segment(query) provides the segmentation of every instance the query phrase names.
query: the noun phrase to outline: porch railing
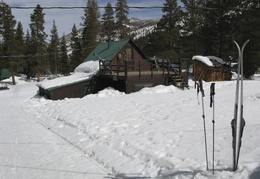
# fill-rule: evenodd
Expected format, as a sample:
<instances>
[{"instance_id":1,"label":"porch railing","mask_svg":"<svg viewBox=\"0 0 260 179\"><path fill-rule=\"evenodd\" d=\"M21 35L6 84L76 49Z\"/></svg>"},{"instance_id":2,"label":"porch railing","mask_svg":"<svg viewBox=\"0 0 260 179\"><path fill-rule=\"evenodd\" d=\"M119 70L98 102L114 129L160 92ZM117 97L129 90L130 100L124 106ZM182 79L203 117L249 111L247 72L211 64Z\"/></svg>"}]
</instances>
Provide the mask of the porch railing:
<instances>
[{"instance_id":1,"label":"porch railing","mask_svg":"<svg viewBox=\"0 0 260 179\"><path fill-rule=\"evenodd\" d=\"M169 61L164 61L160 63L154 62L156 61L138 60L117 60L109 64L104 63L106 62L101 62L99 63L101 71L100 72L101 75L110 75L119 77L120 76L124 76L126 79L130 74L132 75L134 74L139 76L140 79L142 75L151 75L152 78L156 73L156 75L160 74L164 75L168 75L173 72L171 68L170 69L170 65Z\"/></svg>"}]
</instances>

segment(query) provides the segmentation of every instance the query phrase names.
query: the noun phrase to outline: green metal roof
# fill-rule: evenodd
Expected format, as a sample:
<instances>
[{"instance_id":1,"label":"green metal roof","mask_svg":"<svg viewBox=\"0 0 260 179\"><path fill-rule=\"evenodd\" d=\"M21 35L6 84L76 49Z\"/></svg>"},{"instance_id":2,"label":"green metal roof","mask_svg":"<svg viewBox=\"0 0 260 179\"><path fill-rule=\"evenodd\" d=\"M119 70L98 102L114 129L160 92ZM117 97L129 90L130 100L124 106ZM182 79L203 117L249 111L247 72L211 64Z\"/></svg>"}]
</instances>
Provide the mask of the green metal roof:
<instances>
[{"instance_id":1,"label":"green metal roof","mask_svg":"<svg viewBox=\"0 0 260 179\"><path fill-rule=\"evenodd\" d=\"M97 58L93 55L96 54L101 58L107 61L111 61L119 52L126 44L131 39L123 39L125 40L116 41L112 41L98 44L96 48L92 51L84 61L85 62L93 60L97 60Z\"/></svg>"},{"instance_id":2,"label":"green metal roof","mask_svg":"<svg viewBox=\"0 0 260 179\"><path fill-rule=\"evenodd\" d=\"M1 79L5 79L11 77L11 75L9 69L2 69L1 72Z\"/></svg>"}]
</instances>

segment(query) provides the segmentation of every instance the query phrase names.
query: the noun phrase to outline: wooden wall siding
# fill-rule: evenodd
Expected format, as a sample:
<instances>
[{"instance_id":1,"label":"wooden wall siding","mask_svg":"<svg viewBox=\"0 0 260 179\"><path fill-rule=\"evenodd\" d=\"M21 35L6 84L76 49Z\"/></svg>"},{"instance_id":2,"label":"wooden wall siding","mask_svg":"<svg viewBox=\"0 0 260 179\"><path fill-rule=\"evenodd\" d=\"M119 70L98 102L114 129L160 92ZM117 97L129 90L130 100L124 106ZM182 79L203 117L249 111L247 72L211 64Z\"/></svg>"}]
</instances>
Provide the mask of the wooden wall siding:
<instances>
[{"instance_id":1,"label":"wooden wall siding","mask_svg":"<svg viewBox=\"0 0 260 179\"><path fill-rule=\"evenodd\" d=\"M40 96L44 96L49 99L52 99L51 94L51 92L47 90L40 87L39 88L39 94Z\"/></svg>"},{"instance_id":2,"label":"wooden wall siding","mask_svg":"<svg viewBox=\"0 0 260 179\"><path fill-rule=\"evenodd\" d=\"M208 66L205 64L195 60L193 64L193 71L195 80L200 81L198 80L203 80L207 82L214 81L220 81L231 80L232 75L231 72L230 68L224 66L216 68Z\"/></svg>"},{"instance_id":3,"label":"wooden wall siding","mask_svg":"<svg viewBox=\"0 0 260 179\"><path fill-rule=\"evenodd\" d=\"M82 82L74 84L68 86L60 87L55 89L49 90L44 90L46 91L45 93L49 99L57 100L67 98L81 98L85 96L87 94L84 94L84 86L89 84L89 81L86 81Z\"/></svg>"},{"instance_id":4,"label":"wooden wall siding","mask_svg":"<svg viewBox=\"0 0 260 179\"><path fill-rule=\"evenodd\" d=\"M129 62L127 64L128 71L137 71L141 68L147 70L151 69L150 68L150 63L143 58L142 56L134 46L130 46L129 44L121 50L115 58L111 61L110 68L112 71L116 71L118 70L123 71L125 70L124 61L125 61Z\"/></svg>"}]
</instances>

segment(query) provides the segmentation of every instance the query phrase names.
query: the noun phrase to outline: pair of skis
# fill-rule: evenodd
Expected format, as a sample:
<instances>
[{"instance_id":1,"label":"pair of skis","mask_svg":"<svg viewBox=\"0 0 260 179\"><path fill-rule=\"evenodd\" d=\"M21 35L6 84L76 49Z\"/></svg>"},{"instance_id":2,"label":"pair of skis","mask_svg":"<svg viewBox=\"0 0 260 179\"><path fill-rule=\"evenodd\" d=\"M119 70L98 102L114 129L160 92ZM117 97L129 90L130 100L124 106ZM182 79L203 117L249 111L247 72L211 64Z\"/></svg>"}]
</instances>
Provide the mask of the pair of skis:
<instances>
[{"instance_id":1,"label":"pair of skis","mask_svg":"<svg viewBox=\"0 0 260 179\"><path fill-rule=\"evenodd\" d=\"M234 41L238 49L239 54L238 61L237 79L236 86L235 102L234 109L234 117L232 121L231 122L232 133L233 141L232 139L233 157L233 171L236 171L238 167L239 157L242 140L243 130L245 125L245 121L243 117L243 52L245 47L249 41L248 39L243 45L241 49L236 41Z\"/></svg>"}]
</instances>

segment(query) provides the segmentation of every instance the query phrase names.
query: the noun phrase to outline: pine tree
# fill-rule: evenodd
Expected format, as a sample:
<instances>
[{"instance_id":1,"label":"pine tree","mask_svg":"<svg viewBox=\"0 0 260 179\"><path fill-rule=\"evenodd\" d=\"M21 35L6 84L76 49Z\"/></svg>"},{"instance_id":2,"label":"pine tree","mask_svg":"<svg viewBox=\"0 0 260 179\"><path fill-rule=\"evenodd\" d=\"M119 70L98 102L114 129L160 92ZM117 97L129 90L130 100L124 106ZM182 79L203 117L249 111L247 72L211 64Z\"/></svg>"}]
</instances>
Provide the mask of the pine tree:
<instances>
[{"instance_id":1,"label":"pine tree","mask_svg":"<svg viewBox=\"0 0 260 179\"><path fill-rule=\"evenodd\" d=\"M61 74L65 75L69 74L69 68L68 61L67 48L65 36L64 34L61 40L61 44L60 49L61 47L60 63L60 67L59 72L60 70Z\"/></svg>"},{"instance_id":2,"label":"pine tree","mask_svg":"<svg viewBox=\"0 0 260 179\"><path fill-rule=\"evenodd\" d=\"M51 30L51 38L50 43L48 47L49 60L50 70L52 74L56 74L58 73L58 69L59 53L60 52L59 45L59 39L57 27L54 19L53 22L53 26Z\"/></svg>"},{"instance_id":3,"label":"pine tree","mask_svg":"<svg viewBox=\"0 0 260 179\"><path fill-rule=\"evenodd\" d=\"M210 8L204 11L204 25L202 28L203 39L202 37L203 44L204 54L209 54L217 56L227 60L230 53L234 47L233 38L236 29L239 22L238 14L238 10L227 8L228 7L237 7L240 1L235 0L231 1L227 0L220 1L216 0L210 0L206 2L206 7Z\"/></svg>"},{"instance_id":4,"label":"pine tree","mask_svg":"<svg viewBox=\"0 0 260 179\"><path fill-rule=\"evenodd\" d=\"M34 46L35 51L34 49L33 56L34 54L36 58L35 59L37 64L38 65L33 67L35 71L36 69L37 74L37 78L39 82L40 73L41 74L46 73L47 67L48 67L48 63L47 58L43 56L46 52L46 46L45 41L47 36L45 32L44 31L45 27L44 26L45 21L44 18L45 13L43 13L43 10L40 5L37 5L35 9L34 10L33 14L31 14L31 22L30 26L31 32L31 36Z\"/></svg>"},{"instance_id":5,"label":"pine tree","mask_svg":"<svg viewBox=\"0 0 260 179\"><path fill-rule=\"evenodd\" d=\"M96 46L98 41L98 37L100 33L100 20L99 22L100 15L98 7L96 0L88 0L87 5L87 6L85 9L84 17L82 18L84 22L82 24L83 28L82 41L82 54L85 58Z\"/></svg>"},{"instance_id":6,"label":"pine tree","mask_svg":"<svg viewBox=\"0 0 260 179\"><path fill-rule=\"evenodd\" d=\"M11 8L7 4L3 3L1 9L2 19L1 17L2 28L1 32L2 38L2 45L3 53L5 56L9 56L14 55L14 51L15 49L13 45L15 44L14 36L15 34L15 30L14 28L16 24L16 22L13 15L12 14ZM5 68L9 68L9 64L10 64L9 60L5 60L4 66Z\"/></svg>"},{"instance_id":7,"label":"pine tree","mask_svg":"<svg viewBox=\"0 0 260 179\"><path fill-rule=\"evenodd\" d=\"M26 75L28 80L36 75L36 70L37 62L33 56L33 55L35 52L34 44L29 31L28 29L25 38L25 53L24 51L25 59L25 67L24 72Z\"/></svg>"},{"instance_id":8,"label":"pine tree","mask_svg":"<svg viewBox=\"0 0 260 179\"><path fill-rule=\"evenodd\" d=\"M114 40L116 35L116 31L114 30L116 30L114 18L114 13L111 3L107 3L107 6L105 7L105 11L102 17L102 21L103 21L101 32L102 32L102 36L103 38L105 37L109 40Z\"/></svg>"},{"instance_id":9,"label":"pine tree","mask_svg":"<svg viewBox=\"0 0 260 179\"><path fill-rule=\"evenodd\" d=\"M0 42L2 45L3 39L3 24L4 12L4 8L6 4L2 2L0 2ZM3 52L1 51L0 51L0 52ZM0 49L1 50L3 49Z\"/></svg>"},{"instance_id":10,"label":"pine tree","mask_svg":"<svg viewBox=\"0 0 260 179\"><path fill-rule=\"evenodd\" d=\"M72 53L70 59L70 71L74 71L74 70L78 65L82 63L82 59L81 52L82 50L80 40L77 29L75 24L74 24L72 29L71 38L71 47Z\"/></svg>"},{"instance_id":11,"label":"pine tree","mask_svg":"<svg viewBox=\"0 0 260 179\"><path fill-rule=\"evenodd\" d=\"M20 21L19 21L16 29L15 38L15 50L16 56L23 56L25 52L25 47L24 34L22 25ZM25 60L26 59L22 58L17 57L16 63L15 66L17 69L17 71L22 72L24 67L25 67Z\"/></svg>"},{"instance_id":12,"label":"pine tree","mask_svg":"<svg viewBox=\"0 0 260 179\"><path fill-rule=\"evenodd\" d=\"M204 24L202 23L204 22L203 17L203 9L199 8L205 6L204 1L205 0L181 0L184 5L186 9L183 13L184 13L182 30L181 37L182 47L181 45L182 51L182 53L192 55L190 56L197 54L201 54L201 53L200 38L201 33L200 32L201 28Z\"/></svg>"},{"instance_id":13,"label":"pine tree","mask_svg":"<svg viewBox=\"0 0 260 179\"><path fill-rule=\"evenodd\" d=\"M16 19L15 21L13 14L12 16L11 8L5 3L1 3L1 21L2 25L1 29L2 37L2 42L1 46L2 50L2 55L6 56L8 58L4 58L1 60L1 64L0 67L3 68L9 68L10 70L11 71L13 84L15 84L14 72L15 64L15 59L12 59L11 56L14 55L15 55L15 37L14 39L15 34L15 30L14 28L16 24Z\"/></svg>"},{"instance_id":14,"label":"pine tree","mask_svg":"<svg viewBox=\"0 0 260 179\"><path fill-rule=\"evenodd\" d=\"M15 41L17 45L16 46L16 54L19 55L23 55L24 53L24 35L22 23L19 20L16 30L15 37Z\"/></svg>"},{"instance_id":15,"label":"pine tree","mask_svg":"<svg viewBox=\"0 0 260 179\"><path fill-rule=\"evenodd\" d=\"M240 20L239 26L236 30L237 34L235 38L235 39L238 43L242 45L245 41L249 39L250 40L245 49L244 54L244 73L245 77L249 78L250 77L255 73L260 66L260 45L259 41L260 37L260 23L259 19L260 15L260 9L259 11L260 2L258 1L243 1L243 5L242 8L244 8L240 14L239 18ZM236 55L235 53L236 58L238 56L237 51L237 49L235 49Z\"/></svg>"},{"instance_id":16,"label":"pine tree","mask_svg":"<svg viewBox=\"0 0 260 179\"><path fill-rule=\"evenodd\" d=\"M160 33L162 40L166 45L165 49L164 50L166 55L167 53L168 58L172 58L179 54L180 53L179 49L180 45L179 46L180 28L181 30L180 22L182 13L179 6L178 5L177 0L167 0L164 4L164 9L163 7L162 11L164 14L161 19L157 24L158 30L162 31L165 33Z\"/></svg>"},{"instance_id":17,"label":"pine tree","mask_svg":"<svg viewBox=\"0 0 260 179\"><path fill-rule=\"evenodd\" d=\"M128 19L129 9L128 5L127 4L127 0L117 0L115 12L116 14L116 28L118 32L118 38L121 39L129 38L130 36L129 31L130 33L130 27L129 29L130 24L130 20Z\"/></svg>"}]
</instances>

